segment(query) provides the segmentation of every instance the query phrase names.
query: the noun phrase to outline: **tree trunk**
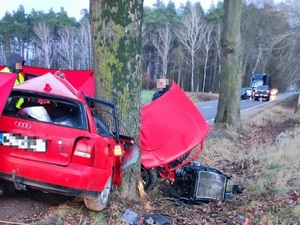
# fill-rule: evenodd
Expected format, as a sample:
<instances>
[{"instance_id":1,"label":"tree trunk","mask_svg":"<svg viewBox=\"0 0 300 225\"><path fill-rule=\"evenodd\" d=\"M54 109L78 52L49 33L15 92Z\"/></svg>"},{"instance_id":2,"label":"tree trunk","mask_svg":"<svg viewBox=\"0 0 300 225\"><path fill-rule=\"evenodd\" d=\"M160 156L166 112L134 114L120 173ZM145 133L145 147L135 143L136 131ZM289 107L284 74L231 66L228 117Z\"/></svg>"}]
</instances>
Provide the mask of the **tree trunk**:
<instances>
[{"instance_id":1,"label":"tree trunk","mask_svg":"<svg viewBox=\"0 0 300 225\"><path fill-rule=\"evenodd\" d=\"M215 119L215 123L225 123L231 126L232 129L237 130L241 127L240 108L240 100L241 78L241 71L242 67L241 62L241 37L240 30L241 26L242 0L224 0L225 17L223 22L224 26L221 42L222 52L221 62L222 68L221 74L220 93L218 108L217 114Z\"/></svg>"},{"instance_id":2,"label":"tree trunk","mask_svg":"<svg viewBox=\"0 0 300 225\"><path fill-rule=\"evenodd\" d=\"M140 123L141 93L141 22L143 10L143 0L90 0L91 28L94 69L96 84L96 95L104 100L116 102L118 109L119 119L126 129L120 131L121 134L133 136L138 140ZM137 181L140 181L140 161L129 168L123 176L123 184L119 190L122 197L133 199L138 197L138 188Z\"/></svg>"}]
</instances>

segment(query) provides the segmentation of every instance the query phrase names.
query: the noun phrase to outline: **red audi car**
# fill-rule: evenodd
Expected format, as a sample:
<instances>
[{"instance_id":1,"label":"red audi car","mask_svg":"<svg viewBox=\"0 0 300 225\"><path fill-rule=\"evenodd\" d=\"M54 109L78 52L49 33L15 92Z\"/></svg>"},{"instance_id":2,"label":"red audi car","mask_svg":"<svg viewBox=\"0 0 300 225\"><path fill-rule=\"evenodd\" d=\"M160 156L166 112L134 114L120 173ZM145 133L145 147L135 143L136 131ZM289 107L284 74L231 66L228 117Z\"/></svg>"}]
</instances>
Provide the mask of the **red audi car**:
<instances>
[{"instance_id":1,"label":"red audi car","mask_svg":"<svg viewBox=\"0 0 300 225\"><path fill-rule=\"evenodd\" d=\"M8 189L7 184L12 184L16 190L24 190L29 187L66 195L83 197L87 208L98 211L105 209L112 185L122 185L122 170L137 158L137 150L132 138L119 134L116 106L112 103L86 96L81 91L77 91L67 80L49 73L41 76L34 78L14 87L5 103L0 120L0 174L1 182L0 188L2 192ZM15 107L21 103L21 107Z\"/></svg>"}]
</instances>

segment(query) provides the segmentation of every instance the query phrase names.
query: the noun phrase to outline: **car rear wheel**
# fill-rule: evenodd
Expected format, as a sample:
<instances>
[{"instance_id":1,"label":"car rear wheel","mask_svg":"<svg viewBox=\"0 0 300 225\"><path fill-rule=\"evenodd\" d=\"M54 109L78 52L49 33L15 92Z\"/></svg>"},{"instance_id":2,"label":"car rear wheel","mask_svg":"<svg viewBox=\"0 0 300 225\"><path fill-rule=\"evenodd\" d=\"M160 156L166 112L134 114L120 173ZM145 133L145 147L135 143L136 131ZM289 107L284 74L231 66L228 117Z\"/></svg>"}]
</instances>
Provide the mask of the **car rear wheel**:
<instances>
[{"instance_id":1,"label":"car rear wheel","mask_svg":"<svg viewBox=\"0 0 300 225\"><path fill-rule=\"evenodd\" d=\"M152 169L148 170L142 166L141 165L141 170L142 180L144 187L145 191L149 190L153 187L156 182L158 174L158 173L157 169Z\"/></svg>"},{"instance_id":2,"label":"car rear wheel","mask_svg":"<svg viewBox=\"0 0 300 225\"><path fill-rule=\"evenodd\" d=\"M98 211L102 211L106 206L108 202L110 193L112 188L112 175L111 175L108 180L102 192L100 192L96 198L84 198L84 202L87 208L93 210Z\"/></svg>"}]
</instances>

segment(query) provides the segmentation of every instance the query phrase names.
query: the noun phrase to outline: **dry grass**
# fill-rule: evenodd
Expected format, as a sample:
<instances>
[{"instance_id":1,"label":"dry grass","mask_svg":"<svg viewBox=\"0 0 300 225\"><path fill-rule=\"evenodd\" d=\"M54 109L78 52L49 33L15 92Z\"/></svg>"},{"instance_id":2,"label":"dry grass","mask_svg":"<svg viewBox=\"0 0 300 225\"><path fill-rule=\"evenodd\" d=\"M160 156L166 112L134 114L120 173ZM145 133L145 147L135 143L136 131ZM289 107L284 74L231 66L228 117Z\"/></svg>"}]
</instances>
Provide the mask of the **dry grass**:
<instances>
[{"instance_id":1,"label":"dry grass","mask_svg":"<svg viewBox=\"0 0 300 225\"><path fill-rule=\"evenodd\" d=\"M216 93L212 93L196 92L186 92L187 96L194 102L196 102L211 101L218 100L219 96L220 95Z\"/></svg>"},{"instance_id":2,"label":"dry grass","mask_svg":"<svg viewBox=\"0 0 300 225\"><path fill-rule=\"evenodd\" d=\"M261 192L263 193L267 186L269 190L278 195L283 194L289 191L293 190L297 190L300 179L299 173L300 169L300 164L299 160L300 156L300 128L299 128L286 132L285 137L273 144L263 148L253 149L249 154L249 156L259 160L260 163L257 166L261 168L261 172L256 175L257 179L257 183L249 186L251 190L257 193Z\"/></svg>"},{"instance_id":3,"label":"dry grass","mask_svg":"<svg viewBox=\"0 0 300 225\"><path fill-rule=\"evenodd\" d=\"M256 224L280 224L284 221L291 221L295 224L300 224L300 189L299 185L300 181L300 117L300 112L295 113L295 102L290 102L275 106L267 111L259 114L243 123L244 134L239 134L214 126L211 131L206 141L205 151L201 156L200 160L206 164L223 170L233 178L233 182L242 184L245 188L246 203L239 208L240 210L246 207L248 211L251 211L250 217L255 217Z\"/></svg>"}]
</instances>

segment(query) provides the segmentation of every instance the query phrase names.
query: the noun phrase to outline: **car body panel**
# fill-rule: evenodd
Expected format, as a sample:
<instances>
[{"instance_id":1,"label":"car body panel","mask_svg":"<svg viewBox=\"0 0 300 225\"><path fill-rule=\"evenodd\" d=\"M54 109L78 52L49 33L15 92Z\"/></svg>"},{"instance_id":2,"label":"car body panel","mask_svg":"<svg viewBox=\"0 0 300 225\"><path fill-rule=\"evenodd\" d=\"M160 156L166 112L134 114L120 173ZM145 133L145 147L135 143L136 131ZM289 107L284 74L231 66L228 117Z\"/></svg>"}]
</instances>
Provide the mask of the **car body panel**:
<instances>
[{"instance_id":1,"label":"car body panel","mask_svg":"<svg viewBox=\"0 0 300 225\"><path fill-rule=\"evenodd\" d=\"M90 138L89 132L82 130L68 128L70 127L58 126L53 124L31 121L14 117L2 116L0 119L1 128L0 133L0 138L5 138L5 144L4 139L0 149L0 153L35 161L39 161L47 163L65 166L70 163L73 152L73 147L77 138L82 137ZM23 138L24 145L19 143ZM55 132L44 132L48 130L52 130ZM30 139L30 141L25 141Z\"/></svg>"},{"instance_id":2,"label":"car body panel","mask_svg":"<svg viewBox=\"0 0 300 225\"><path fill-rule=\"evenodd\" d=\"M209 131L209 126L205 119L195 105L175 82L173 82L171 88L164 95L152 102L146 105L142 108L141 123L141 157L142 165L147 169L158 167L175 161L191 151L198 145L202 143Z\"/></svg>"},{"instance_id":3,"label":"car body panel","mask_svg":"<svg viewBox=\"0 0 300 225\"><path fill-rule=\"evenodd\" d=\"M1 91L0 104L0 116L1 114L7 99L14 85L15 81L17 77L17 75L15 74L4 73L0 73L0 87Z\"/></svg>"},{"instance_id":4,"label":"car body panel","mask_svg":"<svg viewBox=\"0 0 300 225\"><path fill-rule=\"evenodd\" d=\"M27 184L26 181L31 180L32 186L35 187L34 182L44 184L44 186L51 185L58 185L64 187L71 188L88 191L96 191L98 192L102 190L107 180L112 174L112 169L108 169L96 168L78 164L74 163L70 163L67 167L63 167L56 165L44 163L17 157L0 153L0 161L4 163L0 163L0 178L5 178L11 181L19 182L25 185ZM63 193L63 187L60 191ZM16 179L15 181L12 179Z\"/></svg>"}]
</instances>

